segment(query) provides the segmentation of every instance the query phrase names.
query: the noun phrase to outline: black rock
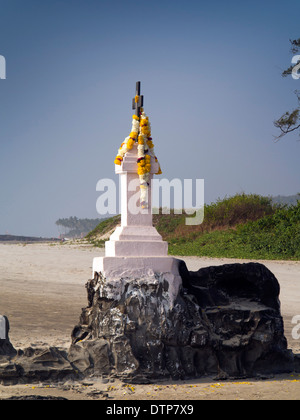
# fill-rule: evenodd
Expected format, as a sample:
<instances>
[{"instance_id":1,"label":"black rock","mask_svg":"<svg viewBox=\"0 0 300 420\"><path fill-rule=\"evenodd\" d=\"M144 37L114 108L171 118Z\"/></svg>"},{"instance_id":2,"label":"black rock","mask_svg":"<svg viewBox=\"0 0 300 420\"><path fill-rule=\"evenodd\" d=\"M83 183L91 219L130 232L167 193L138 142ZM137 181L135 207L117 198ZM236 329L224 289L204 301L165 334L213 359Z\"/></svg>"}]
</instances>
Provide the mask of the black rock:
<instances>
[{"instance_id":1,"label":"black rock","mask_svg":"<svg viewBox=\"0 0 300 420\"><path fill-rule=\"evenodd\" d=\"M144 381L170 377L177 379L213 374L221 378L233 378L292 371L294 367L294 356L287 348L280 308L279 296L280 288L276 278L265 266L256 263L242 264L229 264L221 266L204 268L196 272L189 272L184 262L179 260L179 269L182 280L182 284L177 295L172 299L169 292L172 287L172 279L162 274L136 279L120 279L120 282L108 282L99 275L87 284L89 306L82 311L80 324L75 327L72 336L73 342L69 354L69 360L81 372L116 376L126 380L141 378Z\"/></svg>"},{"instance_id":2,"label":"black rock","mask_svg":"<svg viewBox=\"0 0 300 420\"><path fill-rule=\"evenodd\" d=\"M1 316L5 331L5 337L4 339L0 339L0 356L14 356L17 352L16 350L11 343L9 337L9 327L10 329L8 318L5 316Z\"/></svg>"},{"instance_id":3,"label":"black rock","mask_svg":"<svg viewBox=\"0 0 300 420\"><path fill-rule=\"evenodd\" d=\"M0 383L6 385L13 385L19 383L34 383L42 381L59 382L57 381L76 378L76 373L67 358L66 352L55 347L45 348L34 348L30 347L23 350L19 350L12 357L0 356Z\"/></svg>"},{"instance_id":4,"label":"black rock","mask_svg":"<svg viewBox=\"0 0 300 420\"><path fill-rule=\"evenodd\" d=\"M265 266L256 263L242 264L228 264L221 266L203 268L196 272L189 272L184 262L178 260L180 276L176 282L170 273L146 275L140 278L122 278L117 281L107 281L100 273L87 283L88 306L82 310L79 324L74 327L72 334L72 343L68 352L55 347L45 348L29 348L16 351L8 338L9 324L5 318L6 336L0 342L0 384L10 384L46 381L50 382L82 378L93 375L111 379L117 377L130 383L145 383L164 378L182 379L213 375L220 379L254 377L267 377L274 374L295 371L300 372L300 358L287 349L279 298L280 289L277 279Z\"/></svg>"},{"instance_id":5,"label":"black rock","mask_svg":"<svg viewBox=\"0 0 300 420\"><path fill-rule=\"evenodd\" d=\"M197 296L202 307L227 304L233 299L239 298L258 302L280 312L280 304L279 299L280 287L278 282L274 275L263 265L258 263L236 264L228 264L219 266L203 268L196 272L189 272L183 268L185 264L182 262L180 268L181 275L184 276L186 286L191 292Z\"/></svg>"},{"instance_id":6,"label":"black rock","mask_svg":"<svg viewBox=\"0 0 300 420\"><path fill-rule=\"evenodd\" d=\"M7 398L1 398L0 400L5 401L12 400L10 401L28 400L26 401L45 400L57 400L66 401L69 399L59 396L54 396L30 395L24 395L22 396L14 396Z\"/></svg>"}]
</instances>

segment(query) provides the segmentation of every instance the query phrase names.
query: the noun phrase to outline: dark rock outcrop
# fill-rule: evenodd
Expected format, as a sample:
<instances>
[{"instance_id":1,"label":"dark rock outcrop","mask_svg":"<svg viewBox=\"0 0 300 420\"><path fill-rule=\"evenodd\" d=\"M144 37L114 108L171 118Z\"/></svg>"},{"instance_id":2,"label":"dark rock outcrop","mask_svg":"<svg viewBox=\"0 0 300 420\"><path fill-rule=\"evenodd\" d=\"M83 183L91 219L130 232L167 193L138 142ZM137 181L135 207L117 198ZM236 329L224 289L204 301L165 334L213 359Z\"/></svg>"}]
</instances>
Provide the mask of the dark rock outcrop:
<instances>
[{"instance_id":1,"label":"dark rock outcrop","mask_svg":"<svg viewBox=\"0 0 300 420\"><path fill-rule=\"evenodd\" d=\"M67 358L66 352L55 347L45 348L34 348L30 347L23 350L16 350L11 343L9 339L9 322L7 317L1 317L5 319L5 339L0 339L0 383L6 385L13 385L19 383L26 383L37 382L46 380L55 381L69 377L74 377L74 371Z\"/></svg>"},{"instance_id":2,"label":"dark rock outcrop","mask_svg":"<svg viewBox=\"0 0 300 420\"><path fill-rule=\"evenodd\" d=\"M207 374L213 374L221 378L233 378L292 371L294 367L294 356L287 348L280 308L279 295L280 289L277 279L265 266L256 263L244 264L232 264L201 269L197 272L189 272L184 262L179 260L179 269L182 280L182 286L174 299L170 298L169 290L172 286L167 276L159 275L136 279L122 279L118 282L108 282L99 275L87 283L89 306L82 311L80 322L74 329L72 335L72 343L68 357L74 368L85 374L93 373L117 376L129 380L144 381L167 377L178 378L197 377Z\"/></svg>"},{"instance_id":3,"label":"dark rock outcrop","mask_svg":"<svg viewBox=\"0 0 300 420\"><path fill-rule=\"evenodd\" d=\"M45 348L34 348L30 347L23 350L19 350L15 355L7 356L0 356L0 383L6 385L13 385L19 383L34 383L44 381L56 382L61 380L72 379L76 378L76 373L67 359L67 355L66 351L55 347Z\"/></svg>"},{"instance_id":4,"label":"dark rock outcrop","mask_svg":"<svg viewBox=\"0 0 300 420\"><path fill-rule=\"evenodd\" d=\"M300 355L294 355L287 348L280 308L279 295L280 290L277 278L262 264L233 264L204 268L196 272L189 272L183 261L177 261L182 282L175 283L171 274L149 274L137 279L127 278L108 281L99 274L87 283L88 306L82 310L79 324L73 329L71 346L68 352L57 348L30 348L16 351L8 338L9 324L5 317L5 339L3 339L3 317L0 344L0 383L9 384L78 379L88 375L119 377L124 380L140 383L162 378L180 379L208 375L213 375L220 379L248 377L295 371L300 371Z\"/></svg>"},{"instance_id":5,"label":"dark rock outcrop","mask_svg":"<svg viewBox=\"0 0 300 420\"><path fill-rule=\"evenodd\" d=\"M9 339L9 322L7 317L5 316L1 316L1 321L0 319L1 325L0 348L0 356L14 356L17 352L14 348Z\"/></svg>"}]
</instances>

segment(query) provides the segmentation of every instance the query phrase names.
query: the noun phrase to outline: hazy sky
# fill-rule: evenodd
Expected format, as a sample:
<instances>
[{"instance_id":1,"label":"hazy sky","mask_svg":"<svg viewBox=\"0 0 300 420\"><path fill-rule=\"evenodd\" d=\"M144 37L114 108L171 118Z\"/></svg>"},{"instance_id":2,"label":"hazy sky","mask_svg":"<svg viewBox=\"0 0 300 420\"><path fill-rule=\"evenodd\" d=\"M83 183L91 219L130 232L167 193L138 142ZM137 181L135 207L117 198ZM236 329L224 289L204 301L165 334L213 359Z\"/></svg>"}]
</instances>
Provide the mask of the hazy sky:
<instances>
[{"instance_id":1,"label":"hazy sky","mask_svg":"<svg viewBox=\"0 0 300 420\"><path fill-rule=\"evenodd\" d=\"M131 126L131 101L135 91L135 82L141 79L145 109L151 120L153 141L166 179L205 178L205 202L240 192L268 195L290 195L300 191L300 143L295 133L275 144L272 136L278 134L272 122L297 104L293 91L300 88L300 80L281 77L281 72L291 64L290 39L299 38L300 0L281 1L255 0L248 1L154 0L148 2L119 0L0 0L0 54L7 59L7 80L0 80L0 173L1 185L0 216L0 233L46 236L58 234L55 222L58 218L72 216L96 218L97 183L100 178L115 178L113 161L119 145L129 133Z\"/></svg>"}]
</instances>

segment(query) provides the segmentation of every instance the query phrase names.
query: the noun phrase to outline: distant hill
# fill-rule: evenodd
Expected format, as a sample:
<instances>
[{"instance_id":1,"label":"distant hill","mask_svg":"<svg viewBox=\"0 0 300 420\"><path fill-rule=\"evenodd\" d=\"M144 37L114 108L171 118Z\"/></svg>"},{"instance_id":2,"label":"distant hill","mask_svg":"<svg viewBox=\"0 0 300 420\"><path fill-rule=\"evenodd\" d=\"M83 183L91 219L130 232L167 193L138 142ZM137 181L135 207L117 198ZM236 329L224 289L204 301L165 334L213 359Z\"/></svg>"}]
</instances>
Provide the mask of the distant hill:
<instances>
[{"instance_id":1,"label":"distant hill","mask_svg":"<svg viewBox=\"0 0 300 420\"><path fill-rule=\"evenodd\" d=\"M99 225L104 219L80 219L75 216L67 218L63 218L56 221L57 226L62 229L61 237L68 238L80 238L84 236L89 232Z\"/></svg>"},{"instance_id":2,"label":"distant hill","mask_svg":"<svg viewBox=\"0 0 300 420\"><path fill-rule=\"evenodd\" d=\"M58 238L54 238L30 237L24 236L6 235L0 235L0 242L22 242L26 243L41 242L48 242L59 241L59 239Z\"/></svg>"},{"instance_id":3,"label":"distant hill","mask_svg":"<svg viewBox=\"0 0 300 420\"><path fill-rule=\"evenodd\" d=\"M272 202L275 204L281 204L290 206L291 205L296 205L298 200L300 200L300 194L295 194L297 195L285 196L280 195L273 197L272 198Z\"/></svg>"}]
</instances>

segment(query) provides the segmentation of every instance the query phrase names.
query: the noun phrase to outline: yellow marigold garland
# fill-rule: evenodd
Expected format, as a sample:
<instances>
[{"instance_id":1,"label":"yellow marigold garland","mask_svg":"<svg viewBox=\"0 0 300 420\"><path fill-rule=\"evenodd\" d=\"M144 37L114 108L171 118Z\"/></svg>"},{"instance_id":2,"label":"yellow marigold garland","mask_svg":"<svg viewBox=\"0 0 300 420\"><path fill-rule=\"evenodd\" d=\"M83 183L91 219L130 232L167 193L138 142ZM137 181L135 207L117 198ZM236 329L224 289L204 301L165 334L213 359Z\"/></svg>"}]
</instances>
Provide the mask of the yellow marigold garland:
<instances>
[{"instance_id":1,"label":"yellow marigold garland","mask_svg":"<svg viewBox=\"0 0 300 420\"><path fill-rule=\"evenodd\" d=\"M138 148L138 158L137 162L138 166L137 172L140 180L141 196L140 200L142 208L148 208L148 188L150 179L151 165L151 156L157 162L158 162L154 152L154 145L151 136L151 127L149 119L142 109L141 118L133 114L132 121L132 128L129 136L124 141L118 151L118 154L114 162L117 165L121 165L124 157L128 150L132 149L135 142L138 142L137 150ZM157 174L162 174L160 166ZM138 100L136 97L134 101Z\"/></svg>"},{"instance_id":2,"label":"yellow marigold garland","mask_svg":"<svg viewBox=\"0 0 300 420\"><path fill-rule=\"evenodd\" d=\"M139 119L140 118L135 115L133 115L132 120L132 126L130 134L124 141L118 151L118 154L114 162L117 165L121 165L123 158L127 152L127 151L132 149L137 137L138 137L139 131Z\"/></svg>"}]
</instances>

